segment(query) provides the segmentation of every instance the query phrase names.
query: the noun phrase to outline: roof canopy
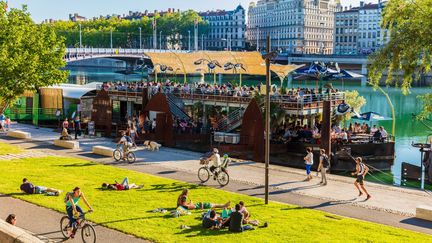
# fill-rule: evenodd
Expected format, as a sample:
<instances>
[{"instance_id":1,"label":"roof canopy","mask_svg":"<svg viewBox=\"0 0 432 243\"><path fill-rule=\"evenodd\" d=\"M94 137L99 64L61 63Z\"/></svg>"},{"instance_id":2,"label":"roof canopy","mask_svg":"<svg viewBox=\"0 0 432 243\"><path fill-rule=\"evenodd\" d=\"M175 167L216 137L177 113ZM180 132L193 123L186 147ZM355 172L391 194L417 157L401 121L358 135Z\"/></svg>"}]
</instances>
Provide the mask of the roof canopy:
<instances>
[{"instance_id":1,"label":"roof canopy","mask_svg":"<svg viewBox=\"0 0 432 243\"><path fill-rule=\"evenodd\" d=\"M162 53L145 53L150 58L154 65L165 65L170 67L178 73L194 74L197 73L206 73L210 71L207 65L210 62L217 62L221 67L217 66L214 68L214 72L224 74L242 73L252 75L265 75L265 67L263 58L259 52L228 52L230 51L215 52L197 51L199 52L181 53L168 52ZM277 73L283 72L286 75L302 66L294 65L272 65L271 70ZM224 65L228 63L239 64L245 69L237 69L225 70ZM196 61L201 59L205 60L198 65L194 64Z\"/></svg>"}]
</instances>

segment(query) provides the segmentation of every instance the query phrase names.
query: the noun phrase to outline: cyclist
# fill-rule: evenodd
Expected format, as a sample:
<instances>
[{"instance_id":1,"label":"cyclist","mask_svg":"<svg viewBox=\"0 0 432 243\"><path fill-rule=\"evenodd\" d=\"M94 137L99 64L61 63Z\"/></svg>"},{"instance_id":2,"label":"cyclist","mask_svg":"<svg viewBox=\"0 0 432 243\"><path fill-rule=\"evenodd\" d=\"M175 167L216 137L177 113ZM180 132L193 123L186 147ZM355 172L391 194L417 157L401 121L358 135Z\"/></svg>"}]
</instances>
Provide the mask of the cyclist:
<instances>
[{"instance_id":1,"label":"cyclist","mask_svg":"<svg viewBox=\"0 0 432 243\"><path fill-rule=\"evenodd\" d=\"M127 136L125 132L123 131L122 130L121 136L122 136L118 143L118 144L122 145L123 151L123 160L126 159L126 155L129 150L130 147L132 147L132 141L131 137Z\"/></svg>"},{"instance_id":2,"label":"cyclist","mask_svg":"<svg viewBox=\"0 0 432 243\"><path fill-rule=\"evenodd\" d=\"M79 216L84 213L83 212L81 208L78 205L79 200L82 198L89 210L89 212L92 212L93 210L91 206L89 204L83 193L81 191L79 187L75 187L72 192L67 193L65 200L66 205L66 209L69 219L69 227L73 228L72 232L70 236L72 238L74 238L77 228L77 223L79 223Z\"/></svg>"},{"instance_id":3,"label":"cyclist","mask_svg":"<svg viewBox=\"0 0 432 243\"><path fill-rule=\"evenodd\" d=\"M213 165L209 168L211 172L215 174L216 177L214 178L215 180L217 176L217 172L215 172L216 169L221 167L221 160L218 149L217 148L213 148L213 150L212 154L209 159L213 161Z\"/></svg>"}]
</instances>

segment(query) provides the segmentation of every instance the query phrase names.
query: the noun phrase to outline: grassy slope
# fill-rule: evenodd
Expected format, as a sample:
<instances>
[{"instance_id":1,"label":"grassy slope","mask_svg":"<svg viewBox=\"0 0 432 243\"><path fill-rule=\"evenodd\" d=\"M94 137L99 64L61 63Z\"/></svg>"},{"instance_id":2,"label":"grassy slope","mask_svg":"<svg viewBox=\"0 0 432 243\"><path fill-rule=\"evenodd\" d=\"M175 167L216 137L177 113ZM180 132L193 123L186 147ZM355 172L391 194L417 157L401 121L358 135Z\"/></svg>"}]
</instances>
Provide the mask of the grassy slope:
<instances>
[{"instance_id":1,"label":"grassy slope","mask_svg":"<svg viewBox=\"0 0 432 243\"><path fill-rule=\"evenodd\" d=\"M15 146L7 144L8 143L0 143L0 155L12 154L16 154L21 152L23 151L19 148Z\"/></svg>"},{"instance_id":2,"label":"grassy slope","mask_svg":"<svg viewBox=\"0 0 432 243\"><path fill-rule=\"evenodd\" d=\"M126 170L114 167L101 165L82 160L71 158L46 157L46 158L15 160L5 163L0 163L0 176L2 180L0 187L0 192L14 195L16 197L46 207L64 212L63 195L59 197L49 197L41 195L22 195L18 189L22 178L27 177L35 184L57 188L67 191L76 186L81 187L96 211L88 217L94 222L151 240L161 242L178 242L182 241L199 242L285 242L289 241L302 242L308 241L357 242L375 241L384 242L426 242L430 240L429 236L387 226L345 218L314 210L305 209L294 206L273 202L266 206L261 199L210 188L187 184L177 181ZM202 230L199 217L201 211L193 211L192 215L175 218L162 214L149 212L154 209L160 207L171 209L175 204L177 197L183 187L192 188L191 198L195 201L209 201L221 203L230 200L234 202L241 200L245 201L253 217L263 222L268 221L269 227L234 235L225 230L219 231ZM128 176L131 182L146 184L142 190L120 191L103 191L99 189L102 182L120 181L124 176ZM183 223L193 228L189 230L181 230L179 227Z\"/></svg>"}]
</instances>

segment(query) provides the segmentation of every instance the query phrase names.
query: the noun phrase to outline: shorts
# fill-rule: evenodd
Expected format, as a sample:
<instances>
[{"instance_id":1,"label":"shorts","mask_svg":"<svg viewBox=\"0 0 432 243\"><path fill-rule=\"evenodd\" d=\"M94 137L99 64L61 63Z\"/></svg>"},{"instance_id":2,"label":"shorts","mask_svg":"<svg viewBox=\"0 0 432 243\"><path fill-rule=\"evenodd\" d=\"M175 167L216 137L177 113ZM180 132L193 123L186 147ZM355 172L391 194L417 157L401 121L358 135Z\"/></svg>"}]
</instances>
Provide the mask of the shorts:
<instances>
[{"instance_id":1,"label":"shorts","mask_svg":"<svg viewBox=\"0 0 432 243\"><path fill-rule=\"evenodd\" d=\"M47 188L43 186L36 186L35 189L35 194L44 194L46 192Z\"/></svg>"},{"instance_id":2,"label":"shorts","mask_svg":"<svg viewBox=\"0 0 432 243\"><path fill-rule=\"evenodd\" d=\"M308 176L311 172L311 170L312 164L306 164L306 170Z\"/></svg>"},{"instance_id":3,"label":"shorts","mask_svg":"<svg viewBox=\"0 0 432 243\"><path fill-rule=\"evenodd\" d=\"M214 206L211 203L207 202L201 203L203 202L200 202L195 204L196 209L210 209Z\"/></svg>"},{"instance_id":4,"label":"shorts","mask_svg":"<svg viewBox=\"0 0 432 243\"><path fill-rule=\"evenodd\" d=\"M363 182L364 179L362 175L358 175L356 181L358 183L361 185L365 184Z\"/></svg>"}]
</instances>

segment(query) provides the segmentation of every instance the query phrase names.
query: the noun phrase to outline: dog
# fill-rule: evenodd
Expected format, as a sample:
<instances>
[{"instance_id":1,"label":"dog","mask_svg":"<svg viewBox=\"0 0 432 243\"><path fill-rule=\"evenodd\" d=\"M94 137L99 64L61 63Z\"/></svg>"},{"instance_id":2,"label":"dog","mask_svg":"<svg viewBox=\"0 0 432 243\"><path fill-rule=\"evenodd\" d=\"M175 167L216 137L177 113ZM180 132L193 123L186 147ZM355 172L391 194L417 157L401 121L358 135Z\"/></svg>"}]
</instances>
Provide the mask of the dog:
<instances>
[{"instance_id":1,"label":"dog","mask_svg":"<svg viewBox=\"0 0 432 243\"><path fill-rule=\"evenodd\" d=\"M143 145L148 149L152 151L156 151L155 150L159 151L159 150L162 145L157 143L157 142L152 141L148 140L146 140Z\"/></svg>"}]
</instances>

